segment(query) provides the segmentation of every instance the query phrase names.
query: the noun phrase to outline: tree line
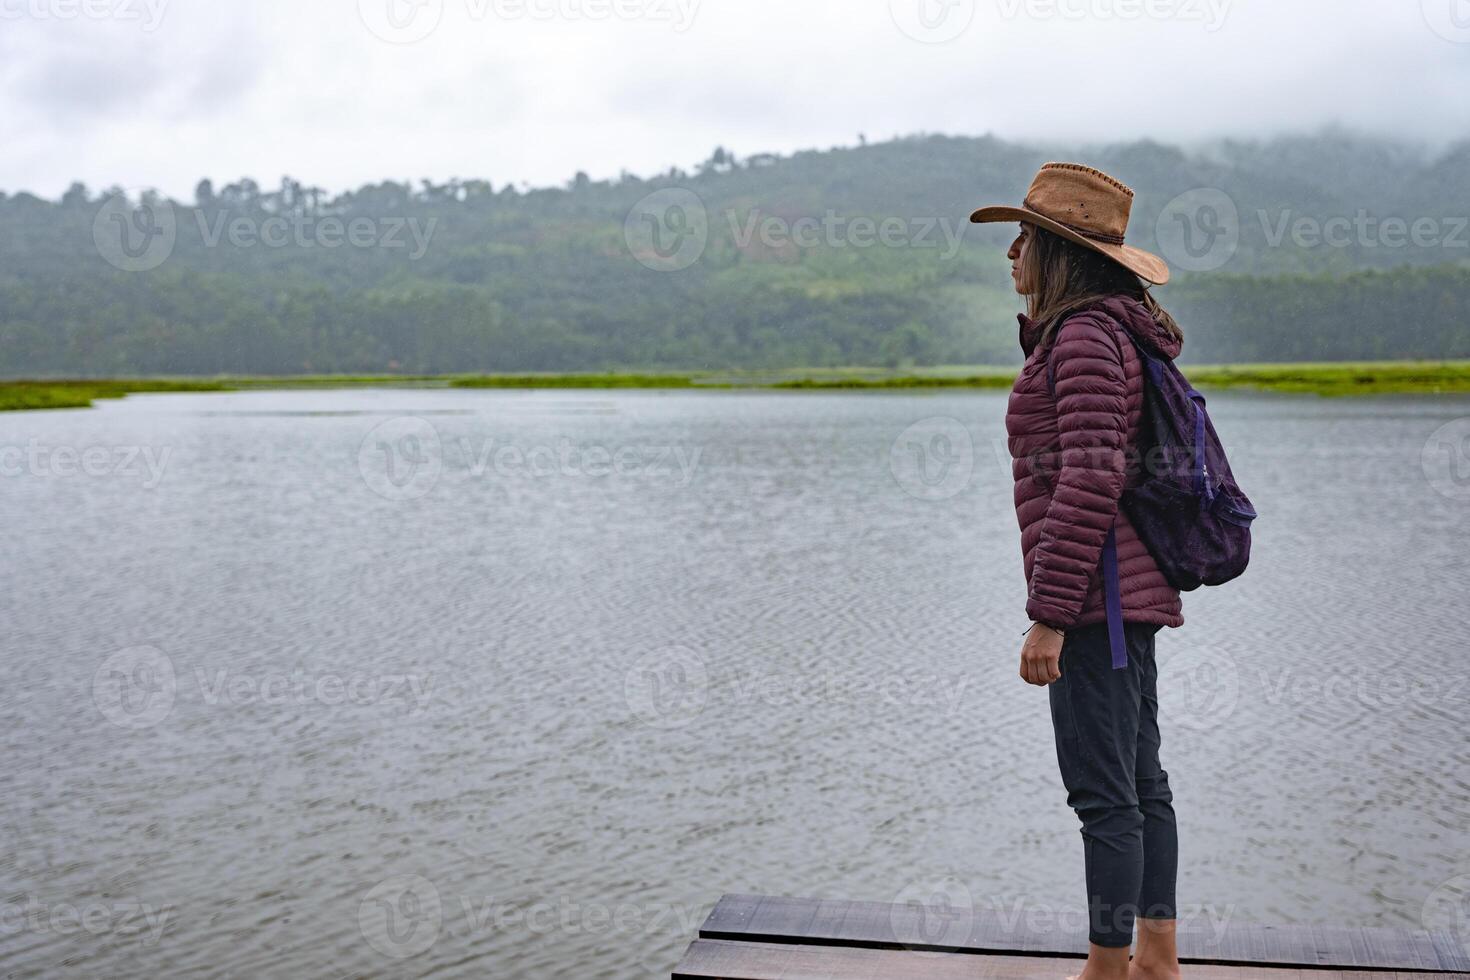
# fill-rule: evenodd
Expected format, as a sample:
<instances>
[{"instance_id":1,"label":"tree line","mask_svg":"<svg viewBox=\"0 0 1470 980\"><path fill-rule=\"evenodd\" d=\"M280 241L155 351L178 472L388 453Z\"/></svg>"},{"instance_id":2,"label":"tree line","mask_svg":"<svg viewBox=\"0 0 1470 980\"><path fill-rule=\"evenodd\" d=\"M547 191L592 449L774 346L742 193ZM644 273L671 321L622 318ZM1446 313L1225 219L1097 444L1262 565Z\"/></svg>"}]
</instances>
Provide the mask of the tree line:
<instances>
[{"instance_id":1,"label":"tree line","mask_svg":"<svg viewBox=\"0 0 1470 980\"><path fill-rule=\"evenodd\" d=\"M1061 154L995 139L919 136L853 148L741 159L721 148L691 170L596 181L580 173L564 187L531 189L476 180L383 182L336 195L289 178L270 191L251 180L200 183L189 202L75 186L54 202L26 194L0 195L0 370L6 377L338 373L435 373L1016 363L1020 357L1004 247L1011 229L967 225L971 207L1018 197L1038 163ZM1142 142L1075 153L1131 181L1138 190L1129 240L1167 252L1169 206L1202 190L1213 221L1223 200L1236 212L1233 238L1217 269L1181 274L1157 295L1186 328L1185 360L1197 362L1470 357L1470 262L1453 239L1470 163L1466 146L1435 154L1331 132L1258 144L1221 144L1191 152ZM1384 238L1385 222L1404 228L1403 242Z\"/></svg>"}]
</instances>

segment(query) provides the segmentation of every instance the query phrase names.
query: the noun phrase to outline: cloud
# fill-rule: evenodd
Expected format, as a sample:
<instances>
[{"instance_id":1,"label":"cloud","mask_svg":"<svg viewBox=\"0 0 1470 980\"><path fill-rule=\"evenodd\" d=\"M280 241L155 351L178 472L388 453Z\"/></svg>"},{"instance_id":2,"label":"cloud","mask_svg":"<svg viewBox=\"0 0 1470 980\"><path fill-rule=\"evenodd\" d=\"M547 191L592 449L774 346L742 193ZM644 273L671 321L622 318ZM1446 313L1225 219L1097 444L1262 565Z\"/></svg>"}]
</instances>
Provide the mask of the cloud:
<instances>
[{"instance_id":1,"label":"cloud","mask_svg":"<svg viewBox=\"0 0 1470 980\"><path fill-rule=\"evenodd\" d=\"M1312 131L1330 124L1442 145L1470 135L1470 44L1447 39L1433 5L1467 0L1292 0L814 0L468 0L435 0L393 8L398 20L385 19L372 0L312 4L275 0L238 4L172 0L151 32L123 19L66 20L33 16L0 21L0 122L10 151L0 161L0 189L56 194L69 183L151 185L185 196L202 175L225 181L246 173L268 183L284 172L335 190L385 178L485 177L495 183L559 184L579 169L598 177L692 165L719 143L745 154L852 143L860 131L873 140L915 132L983 133L1056 143L1151 138L1173 142ZM416 41L391 32L420 8L435 17ZM6 11L41 9L60 0L0 0Z\"/></svg>"}]
</instances>

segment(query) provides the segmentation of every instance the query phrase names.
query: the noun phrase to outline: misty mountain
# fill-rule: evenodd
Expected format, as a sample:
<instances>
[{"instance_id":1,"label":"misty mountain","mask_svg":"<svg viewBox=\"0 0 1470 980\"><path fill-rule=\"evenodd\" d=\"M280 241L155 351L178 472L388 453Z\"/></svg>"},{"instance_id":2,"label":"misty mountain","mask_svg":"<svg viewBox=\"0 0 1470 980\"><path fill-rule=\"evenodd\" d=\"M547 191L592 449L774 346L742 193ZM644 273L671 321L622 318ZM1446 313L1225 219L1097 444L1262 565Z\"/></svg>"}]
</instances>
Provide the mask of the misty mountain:
<instances>
[{"instance_id":1,"label":"misty mountain","mask_svg":"<svg viewBox=\"0 0 1470 980\"><path fill-rule=\"evenodd\" d=\"M201 183L192 202L75 186L58 201L0 194L0 369L6 375L518 371L1016 362L1015 313L1003 252L1014 228L968 225L968 213L981 204L1019 202L1036 167L1050 159L1079 159L1114 174L1137 190L1128 241L1168 257L1177 277L1156 293L1186 326L1186 361L1470 357L1470 141L1436 154L1411 145L1329 131L1260 142L1223 141L1190 149L1145 142L1067 150L981 138L924 135L850 148L739 158L721 149L689 171L597 182L580 175L563 188L524 189L483 179L371 185L335 195L287 177L272 191L249 179Z\"/></svg>"}]
</instances>

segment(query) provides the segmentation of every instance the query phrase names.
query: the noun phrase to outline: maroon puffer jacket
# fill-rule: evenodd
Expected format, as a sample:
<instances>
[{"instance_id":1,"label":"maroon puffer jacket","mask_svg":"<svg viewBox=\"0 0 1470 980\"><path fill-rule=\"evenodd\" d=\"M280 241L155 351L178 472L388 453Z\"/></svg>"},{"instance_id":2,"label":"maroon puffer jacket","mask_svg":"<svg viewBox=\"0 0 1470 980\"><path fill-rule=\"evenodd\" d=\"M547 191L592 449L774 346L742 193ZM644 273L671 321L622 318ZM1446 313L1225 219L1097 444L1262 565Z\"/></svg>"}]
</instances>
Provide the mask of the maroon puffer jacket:
<instances>
[{"instance_id":1,"label":"maroon puffer jacket","mask_svg":"<svg viewBox=\"0 0 1470 980\"><path fill-rule=\"evenodd\" d=\"M1100 567L1103 542L1115 519L1124 621L1182 626L1180 593L1168 583L1118 504L1125 482L1125 448L1136 445L1143 404L1142 361L1120 329L1127 328L1145 346L1172 360L1182 347L1138 302L1120 295L1069 317L1054 334L1054 342L1047 349L1037 349L1041 325L1023 314L1019 317L1021 346L1028 357L1010 395L1006 420L1009 448L1013 460L1014 494L1028 587L1027 615L1033 620L1063 629L1106 621ZM1048 351L1052 361L1056 395L1053 399L1047 378Z\"/></svg>"}]
</instances>

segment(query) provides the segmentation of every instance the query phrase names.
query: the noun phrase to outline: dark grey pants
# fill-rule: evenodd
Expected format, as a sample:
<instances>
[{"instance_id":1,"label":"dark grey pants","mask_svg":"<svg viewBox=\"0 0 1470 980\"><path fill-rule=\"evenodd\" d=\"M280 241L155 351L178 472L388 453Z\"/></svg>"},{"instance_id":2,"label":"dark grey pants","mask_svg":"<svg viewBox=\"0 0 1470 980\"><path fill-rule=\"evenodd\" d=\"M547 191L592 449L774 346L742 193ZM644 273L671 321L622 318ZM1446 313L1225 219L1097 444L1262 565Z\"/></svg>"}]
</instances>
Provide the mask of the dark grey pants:
<instances>
[{"instance_id":1,"label":"dark grey pants","mask_svg":"<svg viewBox=\"0 0 1470 980\"><path fill-rule=\"evenodd\" d=\"M1124 624L1129 666L1113 670L1107 628L1104 623L1068 630L1061 653L1061 678L1048 687L1058 760L1069 803L1082 822L1091 943L1120 948L1131 944L1135 917L1175 919L1175 883L1178 859L1176 824L1166 772L1161 768L1154 638L1159 627L1147 624Z\"/></svg>"}]
</instances>

